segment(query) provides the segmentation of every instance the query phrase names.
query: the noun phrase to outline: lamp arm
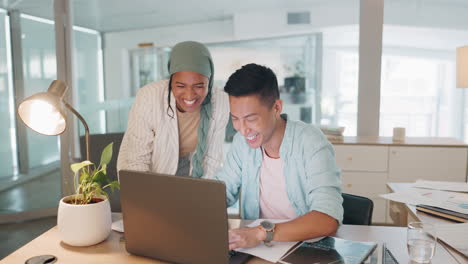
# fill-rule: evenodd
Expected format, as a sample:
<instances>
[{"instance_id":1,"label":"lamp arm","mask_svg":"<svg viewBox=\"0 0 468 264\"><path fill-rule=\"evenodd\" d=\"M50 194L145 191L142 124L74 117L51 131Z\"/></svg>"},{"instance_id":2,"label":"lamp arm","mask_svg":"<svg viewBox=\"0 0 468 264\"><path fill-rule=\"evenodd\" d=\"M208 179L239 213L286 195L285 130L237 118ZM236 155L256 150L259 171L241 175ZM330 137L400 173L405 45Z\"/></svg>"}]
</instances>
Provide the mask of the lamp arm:
<instances>
[{"instance_id":1,"label":"lamp arm","mask_svg":"<svg viewBox=\"0 0 468 264\"><path fill-rule=\"evenodd\" d=\"M84 127L85 131L85 135L86 153L86 160L90 161L89 142L89 128L86 122L82 116L70 105L67 102L63 101L64 104L66 108L67 108L74 114L75 114L82 123Z\"/></svg>"}]
</instances>

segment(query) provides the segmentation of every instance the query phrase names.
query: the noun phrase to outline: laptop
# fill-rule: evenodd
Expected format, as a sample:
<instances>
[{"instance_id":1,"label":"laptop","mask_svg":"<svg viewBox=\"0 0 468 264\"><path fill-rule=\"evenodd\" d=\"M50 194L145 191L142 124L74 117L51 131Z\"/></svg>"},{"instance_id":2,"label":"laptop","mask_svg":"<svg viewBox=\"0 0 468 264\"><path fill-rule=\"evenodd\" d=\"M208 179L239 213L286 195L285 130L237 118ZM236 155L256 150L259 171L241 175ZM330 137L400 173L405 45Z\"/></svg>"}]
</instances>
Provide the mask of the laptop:
<instances>
[{"instance_id":1,"label":"laptop","mask_svg":"<svg viewBox=\"0 0 468 264\"><path fill-rule=\"evenodd\" d=\"M119 173L121 202L126 245L126 250L132 254L174 263L189 264L225 264L242 263L246 261L249 255L241 253L234 254L228 250L228 222L226 202L225 184L219 181L135 171L121 170Z\"/></svg>"}]
</instances>

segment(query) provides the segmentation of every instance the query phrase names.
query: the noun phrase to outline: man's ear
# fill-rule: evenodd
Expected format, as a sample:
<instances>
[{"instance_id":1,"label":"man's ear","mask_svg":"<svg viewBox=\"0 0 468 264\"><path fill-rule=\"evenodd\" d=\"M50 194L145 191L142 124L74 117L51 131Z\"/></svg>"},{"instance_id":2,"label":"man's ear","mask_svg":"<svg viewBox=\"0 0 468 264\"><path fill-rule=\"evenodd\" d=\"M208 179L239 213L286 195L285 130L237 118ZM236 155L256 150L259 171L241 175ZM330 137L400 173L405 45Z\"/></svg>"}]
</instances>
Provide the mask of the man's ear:
<instances>
[{"instance_id":1,"label":"man's ear","mask_svg":"<svg viewBox=\"0 0 468 264\"><path fill-rule=\"evenodd\" d=\"M275 114L278 118L281 115L282 111L283 104L283 100L279 99L277 99L277 101L276 99L273 107L275 112Z\"/></svg>"}]
</instances>

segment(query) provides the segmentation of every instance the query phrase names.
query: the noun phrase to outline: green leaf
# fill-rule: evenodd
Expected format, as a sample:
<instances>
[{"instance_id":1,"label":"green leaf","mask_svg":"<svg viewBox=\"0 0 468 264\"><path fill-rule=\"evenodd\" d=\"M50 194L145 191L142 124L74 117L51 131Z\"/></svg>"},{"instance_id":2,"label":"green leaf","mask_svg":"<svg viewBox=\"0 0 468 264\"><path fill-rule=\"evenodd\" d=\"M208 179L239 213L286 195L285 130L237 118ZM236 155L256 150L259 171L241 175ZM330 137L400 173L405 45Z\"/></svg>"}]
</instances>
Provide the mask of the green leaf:
<instances>
[{"instance_id":1,"label":"green leaf","mask_svg":"<svg viewBox=\"0 0 468 264\"><path fill-rule=\"evenodd\" d=\"M88 166L93 165L93 163L89 161L83 161L83 162L71 164L71 166L70 166L72 171L76 174L78 171L84 167Z\"/></svg>"},{"instance_id":2,"label":"green leaf","mask_svg":"<svg viewBox=\"0 0 468 264\"><path fill-rule=\"evenodd\" d=\"M107 176L107 164L103 164L101 169L99 170L103 171Z\"/></svg>"},{"instance_id":3,"label":"green leaf","mask_svg":"<svg viewBox=\"0 0 468 264\"><path fill-rule=\"evenodd\" d=\"M87 182L89 180L90 176L87 172L83 171L80 176L79 178L79 182L80 184L83 183Z\"/></svg>"},{"instance_id":4,"label":"green leaf","mask_svg":"<svg viewBox=\"0 0 468 264\"><path fill-rule=\"evenodd\" d=\"M107 187L111 187L112 190L119 187L119 183L115 181L116 182L111 182L108 177L106 172L108 163L111 161L112 157L113 147L113 143L108 144L102 152L100 164L97 168L93 163L89 161L85 161L71 165L71 168L75 174L75 177L77 177L77 173L80 172L79 180L78 181L79 183L76 189L76 194L81 194L83 198L82 202L85 204L89 203L93 198L97 196L102 195L108 196L106 191L103 190ZM88 169L83 169L89 166L93 166Z\"/></svg>"},{"instance_id":5,"label":"green leaf","mask_svg":"<svg viewBox=\"0 0 468 264\"><path fill-rule=\"evenodd\" d=\"M112 158L113 148L113 142L111 143L105 147L102 153L101 157L100 166L106 165L110 162Z\"/></svg>"},{"instance_id":6,"label":"green leaf","mask_svg":"<svg viewBox=\"0 0 468 264\"><path fill-rule=\"evenodd\" d=\"M90 187L91 191L91 192L95 192L99 193L102 192L101 185L99 183L95 182L93 183L92 183Z\"/></svg>"},{"instance_id":7,"label":"green leaf","mask_svg":"<svg viewBox=\"0 0 468 264\"><path fill-rule=\"evenodd\" d=\"M114 193L115 189L120 189L120 185L118 181L113 181L108 184L108 185L111 189L112 193L113 191Z\"/></svg>"},{"instance_id":8,"label":"green leaf","mask_svg":"<svg viewBox=\"0 0 468 264\"><path fill-rule=\"evenodd\" d=\"M106 174L102 171L98 171L92 178L92 181L95 183L99 184L99 188L100 187L108 183L110 181L107 178Z\"/></svg>"}]
</instances>

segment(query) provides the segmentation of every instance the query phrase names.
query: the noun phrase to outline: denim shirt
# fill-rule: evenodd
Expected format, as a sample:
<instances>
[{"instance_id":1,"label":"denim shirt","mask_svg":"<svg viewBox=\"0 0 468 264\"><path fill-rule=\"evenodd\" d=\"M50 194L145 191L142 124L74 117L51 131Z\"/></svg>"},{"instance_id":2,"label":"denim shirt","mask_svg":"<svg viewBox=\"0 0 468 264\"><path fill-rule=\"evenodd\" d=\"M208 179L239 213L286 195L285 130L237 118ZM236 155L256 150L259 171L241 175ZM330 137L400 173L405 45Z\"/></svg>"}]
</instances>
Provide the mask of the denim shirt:
<instances>
[{"instance_id":1,"label":"denim shirt","mask_svg":"<svg viewBox=\"0 0 468 264\"><path fill-rule=\"evenodd\" d=\"M280 149L280 157L284 162L284 172L287 195L297 215L301 216L313 210L322 212L336 219L341 223L343 215L341 188L341 173L336 164L334 149L319 128L299 121L287 120L285 132ZM223 167L215 178L226 183L226 194L228 206L232 206L240 197L241 219L258 219L260 210L259 201L259 195L260 189L259 182L262 159L262 152L260 148L252 149L241 134L237 133L234 138ZM282 116L285 120L287 116Z\"/></svg>"}]
</instances>

